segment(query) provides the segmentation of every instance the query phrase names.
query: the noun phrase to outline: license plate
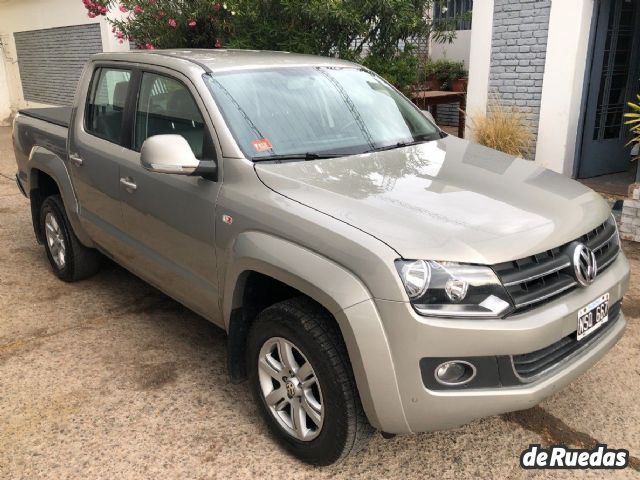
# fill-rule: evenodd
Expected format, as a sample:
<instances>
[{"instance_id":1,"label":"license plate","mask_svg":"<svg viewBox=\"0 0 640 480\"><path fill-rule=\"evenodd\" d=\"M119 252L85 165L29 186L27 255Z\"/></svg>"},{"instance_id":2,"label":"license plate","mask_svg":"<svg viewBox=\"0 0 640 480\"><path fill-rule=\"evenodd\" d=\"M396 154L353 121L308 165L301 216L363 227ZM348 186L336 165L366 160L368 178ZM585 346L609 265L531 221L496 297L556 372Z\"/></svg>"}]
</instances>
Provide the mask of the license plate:
<instances>
[{"instance_id":1,"label":"license plate","mask_svg":"<svg viewBox=\"0 0 640 480\"><path fill-rule=\"evenodd\" d=\"M577 335L577 341L591 334L603 325L608 321L609 303L609 294L607 293L593 301L578 312Z\"/></svg>"}]
</instances>

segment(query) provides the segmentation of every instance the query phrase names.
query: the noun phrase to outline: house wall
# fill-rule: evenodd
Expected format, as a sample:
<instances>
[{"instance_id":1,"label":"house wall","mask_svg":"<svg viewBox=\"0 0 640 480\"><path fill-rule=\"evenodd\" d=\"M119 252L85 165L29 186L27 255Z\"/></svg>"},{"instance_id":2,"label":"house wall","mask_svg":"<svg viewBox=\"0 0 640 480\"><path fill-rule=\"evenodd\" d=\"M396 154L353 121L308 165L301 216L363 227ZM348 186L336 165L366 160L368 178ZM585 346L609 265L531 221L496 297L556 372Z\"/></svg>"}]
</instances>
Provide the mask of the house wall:
<instances>
[{"instance_id":1,"label":"house wall","mask_svg":"<svg viewBox=\"0 0 640 480\"><path fill-rule=\"evenodd\" d=\"M535 134L538 128L547 46L547 41L551 7L551 0L495 0L494 6L489 78L489 108L494 100L523 114L528 128ZM535 144L530 147L529 158L535 158Z\"/></svg>"},{"instance_id":2,"label":"house wall","mask_svg":"<svg viewBox=\"0 0 640 480\"><path fill-rule=\"evenodd\" d=\"M456 36L452 43L439 43L432 41L430 43L430 58L435 60L445 58L454 61L463 61L467 69L469 65L472 30L456 30Z\"/></svg>"},{"instance_id":3,"label":"house wall","mask_svg":"<svg viewBox=\"0 0 640 480\"><path fill-rule=\"evenodd\" d=\"M0 126L6 125L10 125L11 110L10 106L9 91L4 63L1 58L2 53L0 50Z\"/></svg>"},{"instance_id":4,"label":"house wall","mask_svg":"<svg viewBox=\"0 0 640 480\"><path fill-rule=\"evenodd\" d=\"M470 55L470 73L467 103L467 111L472 117L474 113L485 113L493 95L526 111L528 122L535 136L536 145L528 156L548 168L570 176L576 164L576 146L579 140L585 79L588 69L588 54L595 0L487 0L474 5ZM473 137L473 120L467 122L467 138Z\"/></svg>"},{"instance_id":5,"label":"house wall","mask_svg":"<svg viewBox=\"0 0 640 480\"><path fill-rule=\"evenodd\" d=\"M0 121L7 125L7 102L10 115L20 108L43 106L44 104L25 100L23 93L15 44L14 33L59 27L96 23L100 25L103 52L108 51L129 50L128 43L119 44L111 32L111 27L103 17L92 19L87 16L87 12L80 0L0 0L0 38L3 44L0 61L4 64L0 68ZM6 87L3 91L2 71L4 68ZM120 15L119 11L113 15Z\"/></svg>"}]
</instances>

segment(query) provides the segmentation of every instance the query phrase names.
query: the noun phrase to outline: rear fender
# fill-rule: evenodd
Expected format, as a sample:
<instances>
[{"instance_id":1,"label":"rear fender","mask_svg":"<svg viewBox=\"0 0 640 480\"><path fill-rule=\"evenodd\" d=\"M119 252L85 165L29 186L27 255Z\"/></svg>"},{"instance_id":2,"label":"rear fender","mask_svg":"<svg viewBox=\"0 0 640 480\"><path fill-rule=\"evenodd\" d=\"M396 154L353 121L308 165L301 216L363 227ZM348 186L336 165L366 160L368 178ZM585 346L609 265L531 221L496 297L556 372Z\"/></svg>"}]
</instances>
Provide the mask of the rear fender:
<instances>
[{"instance_id":1,"label":"rear fender","mask_svg":"<svg viewBox=\"0 0 640 480\"><path fill-rule=\"evenodd\" d=\"M49 176L56 182L62 198L67 216L77 237L84 246L89 247L94 247L94 244L80 223L78 204L72 184L65 162L58 155L43 147L36 146L31 149L27 169L28 173L27 178L28 182L25 186L26 191L31 195L34 190L39 188L38 182L39 178L38 171L41 171ZM37 225L39 212L34 212L32 208L32 214L35 226Z\"/></svg>"}]
</instances>

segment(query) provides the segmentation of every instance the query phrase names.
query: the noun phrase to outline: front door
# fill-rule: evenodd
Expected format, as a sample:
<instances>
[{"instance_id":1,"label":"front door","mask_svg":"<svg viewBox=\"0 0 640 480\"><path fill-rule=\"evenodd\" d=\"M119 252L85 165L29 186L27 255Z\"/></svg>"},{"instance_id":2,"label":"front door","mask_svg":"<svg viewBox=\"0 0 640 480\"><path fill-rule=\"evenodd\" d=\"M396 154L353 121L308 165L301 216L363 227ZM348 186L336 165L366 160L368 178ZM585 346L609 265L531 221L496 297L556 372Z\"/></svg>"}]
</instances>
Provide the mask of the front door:
<instances>
[{"instance_id":1,"label":"front door","mask_svg":"<svg viewBox=\"0 0 640 480\"><path fill-rule=\"evenodd\" d=\"M189 79L173 72L159 71L142 71L134 118L132 145L127 151L127 158L120 168L120 185L124 225L132 251L126 265L148 281L215 323L220 323L219 315L215 237L215 205L220 183L204 178L148 172L141 166L139 152L145 140L152 135L181 134L189 143L196 157L204 161L213 161L214 154L210 127L205 120L204 109L196 91L189 87Z\"/></svg>"},{"instance_id":2,"label":"front door","mask_svg":"<svg viewBox=\"0 0 640 480\"><path fill-rule=\"evenodd\" d=\"M630 153L631 147L626 145L629 139L629 130L624 124L623 114L627 109L627 102L632 100L640 87L639 77L640 53L640 0L601 0L598 10L598 14L588 93L578 178L586 178L606 174L627 171L630 167L631 157Z\"/></svg>"}]
</instances>

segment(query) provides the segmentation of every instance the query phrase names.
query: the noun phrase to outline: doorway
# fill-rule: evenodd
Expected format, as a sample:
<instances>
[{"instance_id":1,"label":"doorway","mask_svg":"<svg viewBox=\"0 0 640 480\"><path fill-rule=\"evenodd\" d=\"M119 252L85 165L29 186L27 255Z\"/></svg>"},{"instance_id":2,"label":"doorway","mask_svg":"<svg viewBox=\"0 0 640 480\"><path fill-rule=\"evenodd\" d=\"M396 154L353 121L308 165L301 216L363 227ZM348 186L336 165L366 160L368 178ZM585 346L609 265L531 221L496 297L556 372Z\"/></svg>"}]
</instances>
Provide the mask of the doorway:
<instances>
[{"instance_id":1,"label":"doorway","mask_svg":"<svg viewBox=\"0 0 640 480\"><path fill-rule=\"evenodd\" d=\"M624 123L623 113L628 110L627 102L632 101L640 90L640 0L601 0L597 2L591 67L588 81L582 142L578 168L578 178L584 178L631 171L633 167L631 160L631 146L626 145L629 139L629 129Z\"/></svg>"}]
</instances>

